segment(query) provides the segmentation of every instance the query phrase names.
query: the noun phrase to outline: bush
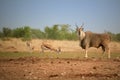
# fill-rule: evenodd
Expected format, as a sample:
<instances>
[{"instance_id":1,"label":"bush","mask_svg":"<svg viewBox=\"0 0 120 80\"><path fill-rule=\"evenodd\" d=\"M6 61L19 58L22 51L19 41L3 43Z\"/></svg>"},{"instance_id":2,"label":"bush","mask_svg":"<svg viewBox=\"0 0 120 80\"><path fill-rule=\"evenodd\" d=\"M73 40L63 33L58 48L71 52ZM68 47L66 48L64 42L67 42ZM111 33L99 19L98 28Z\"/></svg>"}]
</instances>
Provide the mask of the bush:
<instances>
[{"instance_id":1,"label":"bush","mask_svg":"<svg viewBox=\"0 0 120 80\"><path fill-rule=\"evenodd\" d=\"M2 31L0 33L0 38L3 39L1 38L6 39L10 37L21 38L22 38L23 41L30 40L33 38L45 39L49 39L64 40L78 40L78 38L76 32L76 31L70 29L70 25L66 24L62 24L62 25L57 24L50 27L48 26L47 25L44 29L44 31L42 31L39 29L32 29L28 26L21 27L13 29L8 28L4 27ZM116 34L110 32L106 32L111 35L112 41L120 41L120 33Z\"/></svg>"}]
</instances>

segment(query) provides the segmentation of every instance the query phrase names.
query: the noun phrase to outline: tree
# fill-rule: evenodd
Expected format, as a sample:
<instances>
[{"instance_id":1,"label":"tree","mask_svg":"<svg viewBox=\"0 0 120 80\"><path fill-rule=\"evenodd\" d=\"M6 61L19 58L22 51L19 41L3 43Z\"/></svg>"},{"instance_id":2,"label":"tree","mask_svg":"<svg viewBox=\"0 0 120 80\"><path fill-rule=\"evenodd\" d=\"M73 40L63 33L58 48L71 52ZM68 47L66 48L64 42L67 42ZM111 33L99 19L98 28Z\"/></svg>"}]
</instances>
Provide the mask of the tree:
<instances>
[{"instance_id":1,"label":"tree","mask_svg":"<svg viewBox=\"0 0 120 80\"><path fill-rule=\"evenodd\" d=\"M24 36L24 28L22 27L18 28L17 28L13 30L13 37L19 38Z\"/></svg>"},{"instance_id":2,"label":"tree","mask_svg":"<svg viewBox=\"0 0 120 80\"><path fill-rule=\"evenodd\" d=\"M51 36L51 30L47 25L44 30L45 34L45 38L49 39Z\"/></svg>"},{"instance_id":3,"label":"tree","mask_svg":"<svg viewBox=\"0 0 120 80\"><path fill-rule=\"evenodd\" d=\"M0 31L0 38L4 37L3 36L3 33Z\"/></svg>"},{"instance_id":4,"label":"tree","mask_svg":"<svg viewBox=\"0 0 120 80\"><path fill-rule=\"evenodd\" d=\"M45 37L45 33L43 32L39 29L31 29L32 38L37 38L44 39Z\"/></svg>"},{"instance_id":5,"label":"tree","mask_svg":"<svg viewBox=\"0 0 120 80\"><path fill-rule=\"evenodd\" d=\"M68 39L70 33L69 29L69 25L65 24L61 25L59 26L61 26L60 33L60 39Z\"/></svg>"},{"instance_id":6,"label":"tree","mask_svg":"<svg viewBox=\"0 0 120 80\"><path fill-rule=\"evenodd\" d=\"M116 35L117 41L120 41L120 33L119 33L117 34Z\"/></svg>"},{"instance_id":7,"label":"tree","mask_svg":"<svg viewBox=\"0 0 120 80\"><path fill-rule=\"evenodd\" d=\"M3 36L6 37L11 37L12 35L12 30L10 28L4 27L3 28Z\"/></svg>"},{"instance_id":8,"label":"tree","mask_svg":"<svg viewBox=\"0 0 120 80\"><path fill-rule=\"evenodd\" d=\"M53 25L53 27L51 29L51 35L52 39L59 39L59 30L58 26L60 25Z\"/></svg>"},{"instance_id":9,"label":"tree","mask_svg":"<svg viewBox=\"0 0 120 80\"><path fill-rule=\"evenodd\" d=\"M29 26L25 26L23 27L17 28L13 30L13 37L19 38L23 38L23 40L29 40L33 37L30 36L32 35L31 32L31 28Z\"/></svg>"},{"instance_id":10,"label":"tree","mask_svg":"<svg viewBox=\"0 0 120 80\"><path fill-rule=\"evenodd\" d=\"M23 31L24 32L23 35L24 33L23 38L26 40L30 40L32 38L31 33L31 28L28 26L24 26Z\"/></svg>"},{"instance_id":11,"label":"tree","mask_svg":"<svg viewBox=\"0 0 120 80\"><path fill-rule=\"evenodd\" d=\"M70 25L66 24L59 25L58 24L54 25L51 27L47 27L49 26L45 27L44 31L47 39L52 39L65 40L65 39L68 40L76 40L77 36L76 38L76 34L75 31L71 31L70 29Z\"/></svg>"}]
</instances>

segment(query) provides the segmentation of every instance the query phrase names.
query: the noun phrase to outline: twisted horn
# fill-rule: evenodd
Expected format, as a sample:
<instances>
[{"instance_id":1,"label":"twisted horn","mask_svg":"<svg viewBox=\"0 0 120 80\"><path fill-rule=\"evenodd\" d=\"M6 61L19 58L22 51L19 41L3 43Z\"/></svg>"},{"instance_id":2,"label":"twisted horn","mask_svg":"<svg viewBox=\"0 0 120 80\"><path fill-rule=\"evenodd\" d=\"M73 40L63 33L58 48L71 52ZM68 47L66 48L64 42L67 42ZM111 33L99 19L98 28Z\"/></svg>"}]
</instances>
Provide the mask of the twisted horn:
<instances>
[{"instance_id":1,"label":"twisted horn","mask_svg":"<svg viewBox=\"0 0 120 80\"><path fill-rule=\"evenodd\" d=\"M81 27L85 26L84 25L84 23L82 23Z\"/></svg>"}]
</instances>

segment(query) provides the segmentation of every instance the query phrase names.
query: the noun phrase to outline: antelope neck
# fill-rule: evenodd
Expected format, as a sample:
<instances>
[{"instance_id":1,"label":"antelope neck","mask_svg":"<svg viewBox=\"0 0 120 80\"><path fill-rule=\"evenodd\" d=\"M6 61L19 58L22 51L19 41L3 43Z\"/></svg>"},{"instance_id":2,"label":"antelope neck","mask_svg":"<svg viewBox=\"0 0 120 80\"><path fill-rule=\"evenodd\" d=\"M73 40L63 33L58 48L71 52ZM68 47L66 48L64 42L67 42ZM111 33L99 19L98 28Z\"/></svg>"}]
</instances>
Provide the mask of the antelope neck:
<instances>
[{"instance_id":1,"label":"antelope neck","mask_svg":"<svg viewBox=\"0 0 120 80\"><path fill-rule=\"evenodd\" d=\"M85 32L81 31L79 37L80 40L83 40L85 36Z\"/></svg>"}]
</instances>

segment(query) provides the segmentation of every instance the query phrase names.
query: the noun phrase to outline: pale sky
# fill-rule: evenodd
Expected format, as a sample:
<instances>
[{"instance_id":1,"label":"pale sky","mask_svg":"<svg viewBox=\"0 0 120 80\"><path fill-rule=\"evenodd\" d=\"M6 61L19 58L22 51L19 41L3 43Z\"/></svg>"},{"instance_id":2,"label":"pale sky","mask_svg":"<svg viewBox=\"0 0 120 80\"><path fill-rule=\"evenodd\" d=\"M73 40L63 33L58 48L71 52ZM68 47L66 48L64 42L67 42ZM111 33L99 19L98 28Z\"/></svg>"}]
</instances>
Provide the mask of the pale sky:
<instances>
[{"instance_id":1,"label":"pale sky","mask_svg":"<svg viewBox=\"0 0 120 80\"><path fill-rule=\"evenodd\" d=\"M67 24L71 25L71 29L75 29L75 24L76 22L79 26L80 25L84 22L84 26L85 30L89 30L91 31L100 33L106 31L104 30L109 31L115 33L120 33L120 0L0 0L0 29L2 29L2 27L16 28L17 27L30 26L30 27L39 29L43 30L45 27L46 26L51 26L55 24Z\"/></svg>"}]
</instances>

